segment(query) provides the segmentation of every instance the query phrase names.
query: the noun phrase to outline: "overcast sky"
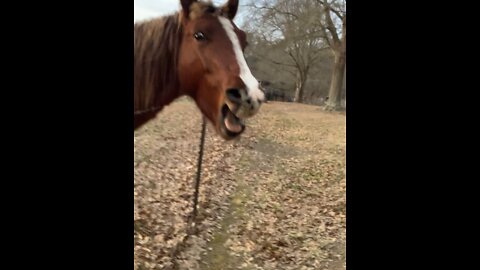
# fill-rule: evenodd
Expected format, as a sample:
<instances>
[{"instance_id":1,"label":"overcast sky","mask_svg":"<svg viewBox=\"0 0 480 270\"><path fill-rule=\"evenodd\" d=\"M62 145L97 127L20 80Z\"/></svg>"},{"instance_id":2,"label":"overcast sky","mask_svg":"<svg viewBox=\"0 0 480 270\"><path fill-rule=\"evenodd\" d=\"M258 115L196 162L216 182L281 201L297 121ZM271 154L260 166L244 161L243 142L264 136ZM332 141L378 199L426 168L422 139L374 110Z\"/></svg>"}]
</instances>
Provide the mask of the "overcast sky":
<instances>
[{"instance_id":1,"label":"overcast sky","mask_svg":"<svg viewBox=\"0 0 480 270\"><path fill-rule=\"evenodd\" d=\"M174 12L180 10L180 0L134 0L134 22L140 21L144 20L173 13ZM213 0L213 3L218 6L224 4L228 0ZM240 14L242 7L239 7L239 16L234 19L237 24L241 23L242 19Z\"/></svg>"}]
</instances>

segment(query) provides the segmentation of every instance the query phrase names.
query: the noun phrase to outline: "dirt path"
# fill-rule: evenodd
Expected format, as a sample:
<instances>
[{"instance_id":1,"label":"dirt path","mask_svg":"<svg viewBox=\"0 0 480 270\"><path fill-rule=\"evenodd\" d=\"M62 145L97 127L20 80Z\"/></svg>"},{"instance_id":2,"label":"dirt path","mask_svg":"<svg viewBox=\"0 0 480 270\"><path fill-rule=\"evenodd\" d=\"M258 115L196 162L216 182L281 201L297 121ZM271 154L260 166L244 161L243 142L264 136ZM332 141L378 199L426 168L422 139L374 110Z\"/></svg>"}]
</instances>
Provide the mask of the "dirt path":
<instances>
[{"instance_id":1,"label":"dirt path","mask_svg":"<svg viewBox=\"0 0 480 270\"><path fill-rule=\"evenodd\" d=\"M137 269L345 269L345 116L337 113L327 113L315 106L273 102L264 105L259 115L247 123L248 129L239 141L225 143L209 128L206 143L198 225L198 234L183 242L186 233L187 217L190 212L201 119L198 111L190 101L182 100L166 108L156 120L135 134L135 263Z\"/></svg>"}]
</instances>

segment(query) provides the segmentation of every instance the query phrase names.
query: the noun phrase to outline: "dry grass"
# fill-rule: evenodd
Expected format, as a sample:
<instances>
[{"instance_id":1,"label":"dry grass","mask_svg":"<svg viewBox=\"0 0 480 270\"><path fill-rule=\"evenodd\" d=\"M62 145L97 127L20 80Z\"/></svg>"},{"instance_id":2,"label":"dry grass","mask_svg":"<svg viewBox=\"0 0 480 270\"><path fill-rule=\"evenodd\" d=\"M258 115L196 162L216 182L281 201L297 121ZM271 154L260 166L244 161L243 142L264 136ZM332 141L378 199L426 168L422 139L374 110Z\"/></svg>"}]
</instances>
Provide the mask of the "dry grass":
<instances>
[{"instance_id":1,"label":"dry grass","mask_svg":"<svg viewBox=\"0 0 480 270\"><path fill-rule=\"evenodd\" d=\"M135 134L135 269L345 269L345 176L346 126L345 115L325 112L317 106L272 102L264 105L258 115L247 123L247 130L239 141L225 142L209 128L206 139L197 234L183 243L186 234L187 218L190 213L201 125L201 116L194 104L184 98L167 107L157 118Z\"/></svg>"}]
</instances>

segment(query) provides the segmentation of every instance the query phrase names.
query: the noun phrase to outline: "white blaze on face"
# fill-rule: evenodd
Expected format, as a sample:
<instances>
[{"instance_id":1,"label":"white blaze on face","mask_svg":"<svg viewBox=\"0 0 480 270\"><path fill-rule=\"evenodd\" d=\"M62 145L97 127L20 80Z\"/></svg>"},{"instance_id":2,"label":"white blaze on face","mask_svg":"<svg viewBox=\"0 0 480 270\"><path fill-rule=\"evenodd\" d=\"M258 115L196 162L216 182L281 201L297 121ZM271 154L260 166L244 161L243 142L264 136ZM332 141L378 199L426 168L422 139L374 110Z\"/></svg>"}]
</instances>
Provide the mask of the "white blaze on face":
<instances>
[{"instance_id":1,"label":"white blaze on face","mask_svg":"<svg viewBox=\"0 0 480 270\"><path fill-rule=\"evenodd\" d=\"M226 32L233 45L233 49L235 53L238 64L240 68L240 77L246 86L249 97L256 101L264 100L264 93L259 89L259 85L258 81L252 74L247 64L242 51L239 40L234 30L232 23L226 18L220 16L219 20Z\"/></svg>"}]
</instances>

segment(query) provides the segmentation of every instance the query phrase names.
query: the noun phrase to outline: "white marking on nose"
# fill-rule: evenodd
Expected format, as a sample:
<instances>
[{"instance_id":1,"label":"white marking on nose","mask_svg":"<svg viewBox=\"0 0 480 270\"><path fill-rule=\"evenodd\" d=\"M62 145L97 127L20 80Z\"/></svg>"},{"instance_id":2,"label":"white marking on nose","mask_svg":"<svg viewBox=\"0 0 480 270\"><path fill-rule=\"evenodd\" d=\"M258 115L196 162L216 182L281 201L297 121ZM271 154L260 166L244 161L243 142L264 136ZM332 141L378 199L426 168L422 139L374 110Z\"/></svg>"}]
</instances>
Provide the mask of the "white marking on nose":
<instances>
[{"instance_id":1,"label":"white marking on nose","mask_svg":"<svg viewBox=\"0 0 480 270\"><path fill-rule=\"evenodd\" d=\"M252 98L257 101L264 100L264 93L259 89L259 85L258 81L252 74L247 64L245 59L237 36L234 30L232 23L228 19L223 17L219 17L219 20L226 32L229 38L233 45L233 47L240 70L240 77L245 84L247 88L248 95Z\"/></svg>"}]
</instances>

